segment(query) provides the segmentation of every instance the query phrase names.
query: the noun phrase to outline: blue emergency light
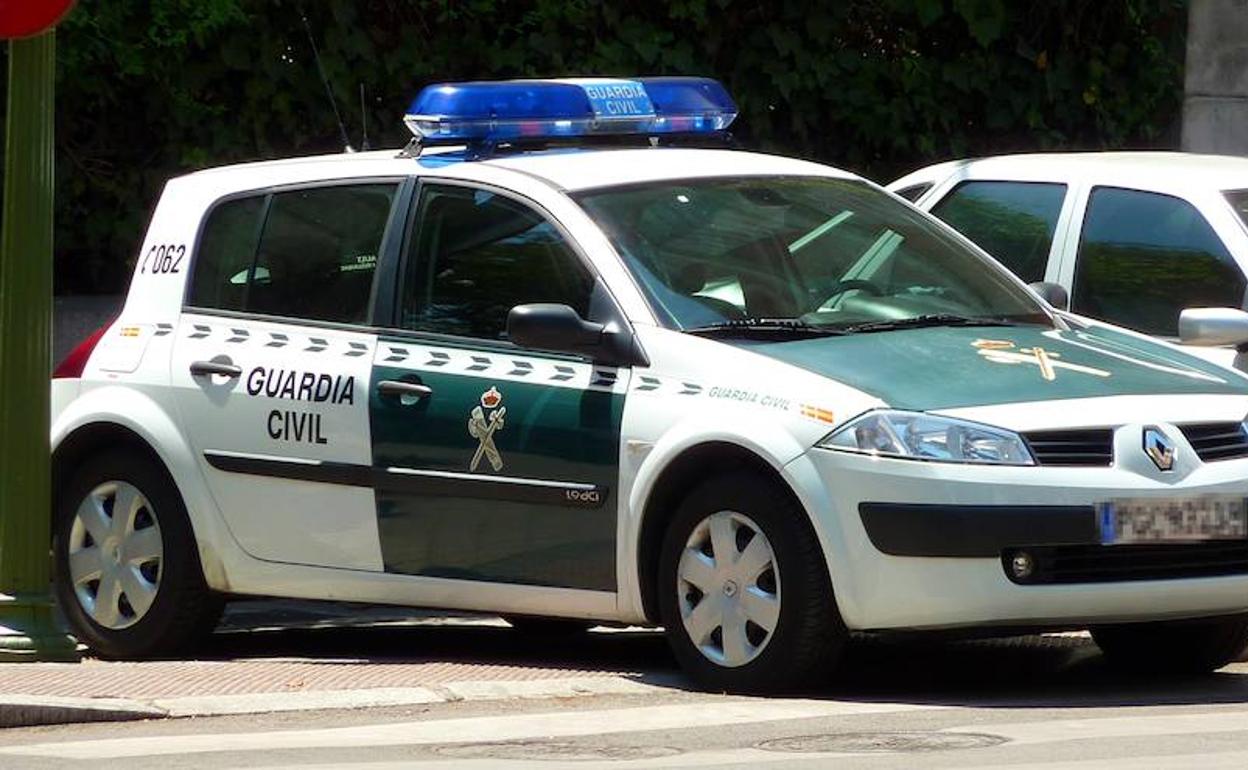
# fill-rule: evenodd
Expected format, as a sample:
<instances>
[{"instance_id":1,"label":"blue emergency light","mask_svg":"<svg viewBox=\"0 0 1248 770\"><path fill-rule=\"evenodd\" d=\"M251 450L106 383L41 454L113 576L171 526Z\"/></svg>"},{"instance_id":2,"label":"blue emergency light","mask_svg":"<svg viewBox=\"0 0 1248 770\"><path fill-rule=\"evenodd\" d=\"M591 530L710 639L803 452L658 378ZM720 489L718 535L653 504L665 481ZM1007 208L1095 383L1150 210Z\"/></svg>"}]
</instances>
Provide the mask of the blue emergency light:
<instances>
[{"instance_id":1,"label":"blue emergency light","mask_svg":"<svg viewBox=\"0 0 1248 770\"><path fill-rule=\"evenodd\" d=\"M493 146L500 144L594 136L631 135L713 134L725 131L737 115L737 107L721 83L712 79L695 77L654 77L634 79L592 78L451 83L426 86L413 101L404 120L420 146L444 145Z\"/></svg>"}]
</instances>

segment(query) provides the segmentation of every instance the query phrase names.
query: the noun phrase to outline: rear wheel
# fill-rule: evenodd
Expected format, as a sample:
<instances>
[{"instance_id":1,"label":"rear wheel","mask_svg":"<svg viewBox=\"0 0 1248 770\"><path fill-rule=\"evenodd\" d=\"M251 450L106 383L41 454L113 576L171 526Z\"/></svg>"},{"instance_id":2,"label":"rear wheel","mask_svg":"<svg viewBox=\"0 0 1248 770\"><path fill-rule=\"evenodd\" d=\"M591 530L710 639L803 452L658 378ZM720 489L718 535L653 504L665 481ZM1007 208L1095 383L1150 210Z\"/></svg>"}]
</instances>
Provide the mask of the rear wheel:
<instances>
[{"instance_id":1,"label":"rear wheel","mask_svg":"<svg viewBox=\"0 0 1248 770\"><path fill-rule=\"evenodd\" d=\"M805 689L824 680L838 659L848 634L839 616L821 550L802 509L786 491L760 475L746 472L709 479L687 496L673 516L661 547L658 582L660 612L673 651L683 668L703 686L722 691L781 692Z\"/></svg>"},{"instance_id":2,"label":"rear wheel","mask_svg":"<svg viewBox=\"0 0 1248 770\"><path fill-rule=\"evenodd\" d=\"M1091 629L1092 637L1112 665L1135 671L1180 674L1198 674L1212 672L1232 662L1248 648L1248 614L1191 620L1117 625Z\"/></svg>"},{"instance_id":3,"label":"rear wheel","mask_svg":"<svg viewBox=\"0 0 1248 770\"><path fill-rule=\"evenodd\" d=\"M179 493L161 467L137 451L115 451L89 458L73 475L65 491L57 496L53 549L57 598L77 638L104 658L141 658L180 652L214 628L222 610L222 600L210 592L204 582L195 540Z\"/></svg>"}]
</instances>

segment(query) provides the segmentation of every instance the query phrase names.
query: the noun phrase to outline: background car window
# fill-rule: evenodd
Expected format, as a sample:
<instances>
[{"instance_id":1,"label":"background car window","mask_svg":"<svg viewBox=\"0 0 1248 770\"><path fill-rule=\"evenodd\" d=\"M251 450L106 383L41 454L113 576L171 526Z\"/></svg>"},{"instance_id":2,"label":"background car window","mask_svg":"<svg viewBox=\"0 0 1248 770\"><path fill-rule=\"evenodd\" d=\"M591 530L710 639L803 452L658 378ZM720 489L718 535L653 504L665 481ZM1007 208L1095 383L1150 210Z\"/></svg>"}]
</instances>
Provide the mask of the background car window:
<instances>
[{"instance_id":1,"label":"background car window","mask_svg":"<svg viewBox=\"0 0 1248 770\"><path fill-rule=\"evenodd\" d=\"M1161 194L1114 188L1096 188L1091 195L1080 240L1073 291L1072 309L1076 312L1153 334L1176 336L1179 313L1184 307L1241 306L1245 287L1244 277L1219 238L1196 208L1184 200Z\"/></svg>"},{"instance_id":2,"label":"background car window","mask_svg":"<svg viewBox=\"0 0 1248 770\"><path fill-rule=\"evenodd\" d=\"M1229 191L1224 194L1237 214L1247 227L1248 225L1248 190L1240 190L1238 191Z\"/></svg>"},{"instance_id":3,"label":"background car window","mask_svg":"<svg viewBox=\"0 0 1248 770\"><path fill-rule=\"evenodd\" d=\"M1057 223L1067 188L1064 184L990 181L963 182L932 209L932 213L969 238L1025 281L1032 282L1043 279Z\"/></svg>"},{"instance_id":4,"label":"background car window","mask_svg":"<svg viewBox=\"0 0 1248 770\"><path fill-rule=\"evenodd\" d=\"M515 305L542 302L567 304L588 318L595 279L553 224L527 206L488 191L451 187L426 187L421 196L415 252L409 255L401 323L403 328L487 339L505 339L507 315Z\"/></svg>"},{"instance_id":5,"label":"background car window","mask_svg":"<svg viewBox=\"0 0 1248 770\"><path fill-rule=\"evenodd\" d=\"M255 255L260 232L260 223L266 200L265 195L227 201L217 206L211 211L205 224L195 257L188 304L196 307L243 310L245 306L248 277Z\"/></svg>"},{"instance_id":6,"label":"background car window","mask_svg":"<svg viewBox=\"0 0 1248 770\"><path fill-rule=\"evenodd\" d=\"M933 186L932 183L923 183L910 186L894 191L897 195L908 201L913 202L917 200Z\"/></svg>"},{"instance_id":7,"label":"background car window","mask_svg":"<svg viewBox=\"0 0 1248 770\"><path fill-rule=\"evenodd\" d=\"M336 322L359 323L365 320L378 253L397 186L393 183L310 188L229 201L215 208L206 223L195 264L188 304L196 307L238 310L285 317Z\"/></svg>"}]
</instances>

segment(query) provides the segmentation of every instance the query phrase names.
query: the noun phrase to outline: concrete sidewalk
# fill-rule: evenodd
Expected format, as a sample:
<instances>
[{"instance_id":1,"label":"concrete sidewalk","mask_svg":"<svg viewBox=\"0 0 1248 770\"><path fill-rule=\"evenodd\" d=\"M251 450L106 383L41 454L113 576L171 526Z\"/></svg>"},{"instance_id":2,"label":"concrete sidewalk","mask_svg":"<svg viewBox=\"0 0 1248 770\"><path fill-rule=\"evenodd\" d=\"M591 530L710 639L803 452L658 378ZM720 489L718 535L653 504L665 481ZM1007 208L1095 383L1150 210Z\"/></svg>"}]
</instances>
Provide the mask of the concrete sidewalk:
<instances>
[{"instance_id":1,"label":"concrete sidewalk","mask_svg":"<svg viewBox=\"0 0 1248 770\"><path fill-rule=\"evenodd\" d=\"M196 659L116 663L89 658L78 664L36 663L0 664L0 727L77 722L429 704L451 701L554 697L649 692L661 680L678 681L657 634L645 630L623 631L603 629L568 640L534 638L516 631L497 618L422 613L404 609L277 601L232 604L220 629Z\"/></svg>"}]
</instances>

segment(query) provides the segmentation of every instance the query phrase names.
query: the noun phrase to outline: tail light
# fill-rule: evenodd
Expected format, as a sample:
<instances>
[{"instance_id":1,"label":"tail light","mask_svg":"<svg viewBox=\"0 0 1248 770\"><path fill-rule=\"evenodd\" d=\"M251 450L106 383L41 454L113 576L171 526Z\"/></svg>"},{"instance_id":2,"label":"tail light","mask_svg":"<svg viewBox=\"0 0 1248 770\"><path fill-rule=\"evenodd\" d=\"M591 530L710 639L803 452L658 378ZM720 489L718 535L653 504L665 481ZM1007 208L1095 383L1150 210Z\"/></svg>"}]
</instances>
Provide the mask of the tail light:
<instances>
[{"instance_id":1,"label":"tail light","mask_svg":"<svg viewBox=\"0 0 1248 770\"><path fill-rule=\"evenodd\" d=\"M115 319L110 321L90 335L76 347L57 365L52 374L52 379L75 378L80 378L91 355L101 338L114 323Z\"/></svg>"}]
</instances>

